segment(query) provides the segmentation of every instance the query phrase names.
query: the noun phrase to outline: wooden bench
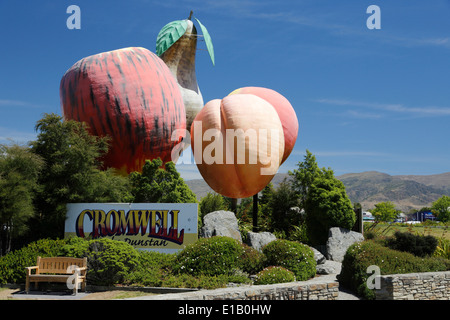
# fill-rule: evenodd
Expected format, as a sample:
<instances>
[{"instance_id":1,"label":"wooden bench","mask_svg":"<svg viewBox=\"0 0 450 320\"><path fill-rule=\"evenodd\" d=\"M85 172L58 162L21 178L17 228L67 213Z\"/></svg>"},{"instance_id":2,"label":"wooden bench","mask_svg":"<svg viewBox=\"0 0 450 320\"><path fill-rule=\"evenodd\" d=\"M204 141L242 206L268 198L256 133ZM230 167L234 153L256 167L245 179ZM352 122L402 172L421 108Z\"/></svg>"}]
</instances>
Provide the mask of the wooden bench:
<instances>
[{"instance_id":1,"label":"wooden bench","mask_svg":"<svg viewBox=\"0 0 450 320\"><path fill-rule=\"evenodd\" d=\"M37 288L39 282L61 282L66 283L70 276L74 278L73 285L73 290L74 294L77 294L79 284L81 284L81 289L85 291L86 283L87 258L57 257L51 257L45 258L37 257L37 266L26 267L27 272L25 292L29 293L30 282L35 282L35 288ZM77 270L78 276L72 276ZM35 269L35 273L31 272Z\"/></svg>"}]
</instances>

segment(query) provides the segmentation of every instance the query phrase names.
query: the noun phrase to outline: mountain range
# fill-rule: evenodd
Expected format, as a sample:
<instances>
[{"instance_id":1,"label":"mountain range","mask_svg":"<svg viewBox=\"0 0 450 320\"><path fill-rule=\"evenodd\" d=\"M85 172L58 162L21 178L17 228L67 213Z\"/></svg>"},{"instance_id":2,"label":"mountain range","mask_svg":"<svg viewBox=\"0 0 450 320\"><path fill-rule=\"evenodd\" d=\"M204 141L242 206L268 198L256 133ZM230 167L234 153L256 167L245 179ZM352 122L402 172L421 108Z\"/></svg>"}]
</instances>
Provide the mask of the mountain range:
<instances>
[{"instance_id":1,"label":"mountain range","mask_svg":"<svg viewBox=\"0 0 450 320\"><path fill-rule=\"evenodd\" d=\"M432 175L391 175L384 173L373 171L345 174L335 177L344 183L347 194L353 203L360 202L364 210L371 210L378 202L390 201L394 203L397 209L406 213L413 209L418 210L424 207L429 207L435 201L443 195L450 195L450 172ZM199 200L212 190L203 179L185 181L196 195ZM274 176L272 182L275 187L288 176L287 174L279 173Z\"/></svg>"}]
</instances>

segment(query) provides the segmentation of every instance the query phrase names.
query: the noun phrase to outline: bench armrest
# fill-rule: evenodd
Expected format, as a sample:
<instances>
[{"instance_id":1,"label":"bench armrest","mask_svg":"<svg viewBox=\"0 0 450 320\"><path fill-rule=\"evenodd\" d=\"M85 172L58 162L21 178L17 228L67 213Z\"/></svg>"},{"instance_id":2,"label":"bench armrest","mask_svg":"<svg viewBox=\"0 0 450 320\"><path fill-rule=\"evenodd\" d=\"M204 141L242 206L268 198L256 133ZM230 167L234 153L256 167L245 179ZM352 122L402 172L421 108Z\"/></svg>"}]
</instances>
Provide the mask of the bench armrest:
<instances>
[{"instance_id":1,"label":"bench armrest","mask_svg":"<svg viewBox=\"0 0 450 320\"><path fill-rule=\"evenodd\" d=\"M25 267L25 268L27 271L27 275L31 275L31 271L34 269L37 270L40 268L37 266L32 266L30 267Z\"/></svg>"},{"instance_id":2,"label":"bench armrest","mask_svg":"<svg viewBox=\"0 0 450 320\"><path fill-rule=\"evenodd\" d=\"M75 273L75 271L79 271L80 273L80 275L84 275L86 273L87 269L87 267L78 267L78 266L72 270L72 273Z\"/></svg>"}]
</instances>

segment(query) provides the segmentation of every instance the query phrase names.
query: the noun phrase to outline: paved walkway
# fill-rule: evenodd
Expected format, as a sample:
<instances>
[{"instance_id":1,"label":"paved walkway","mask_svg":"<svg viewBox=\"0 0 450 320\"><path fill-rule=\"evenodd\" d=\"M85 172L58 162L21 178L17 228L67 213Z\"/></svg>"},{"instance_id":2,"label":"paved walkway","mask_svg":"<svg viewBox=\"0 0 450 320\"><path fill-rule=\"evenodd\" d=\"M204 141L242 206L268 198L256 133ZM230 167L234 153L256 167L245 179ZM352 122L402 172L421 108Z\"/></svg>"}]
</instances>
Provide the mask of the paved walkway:
<instances>
[{"instance_id":1,"label":"paved walkway","mask_svg":"<svg viewBox=\"0 0 450 320\"><path fill-rule=\"evenodd\" d=\"M67 291L65 292L51 292L31 291L28 295L23 291L18 291L10 295L14 299L39 300L75 300L88 299L92 292L79 292L76 296ZM339 291L338 300L361 300L359 297L341 287L340 286ZM336 274L322 275L314 279L328 280L330 281L337 281L337 274L339 274L341 269L341 264L335 263ZM135 297L137 298L129 298L126 300L152 300L158 297L158 295L154 295ZM175 299L179 293L175 294L169 294L160 295L159 298L171 298Z\"/></svg>"},{"instance_id":2,"label":"paved walkway","mask_svg":"<svg viewBox=\"0 0 450 320\"><path fill-rule=\"evenodd\" d=\"M76 296L68 292L57 292L53 291L49 292L41 291L32 291L28 294L24 291L18 291L13 293L9 297L14 299L25 300L80 300L86 297L92 293L88 292L78 292Z\"/></svg>"}]
</instances>

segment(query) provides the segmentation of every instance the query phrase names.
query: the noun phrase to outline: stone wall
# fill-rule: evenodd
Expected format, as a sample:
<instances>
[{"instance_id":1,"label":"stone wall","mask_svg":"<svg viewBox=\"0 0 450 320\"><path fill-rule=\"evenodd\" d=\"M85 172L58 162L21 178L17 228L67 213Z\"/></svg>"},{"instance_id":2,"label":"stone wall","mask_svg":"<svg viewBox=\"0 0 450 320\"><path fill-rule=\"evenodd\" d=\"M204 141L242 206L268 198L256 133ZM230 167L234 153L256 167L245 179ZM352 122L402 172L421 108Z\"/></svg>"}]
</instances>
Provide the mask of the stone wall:
<instances>
[{"instance_id":1,"label":"stone wall","mask_svg":"<svg viewBox=\"0 0 450 320\"><path fill-rule=\"evenodd\" d=\"M375 289L376 299L379 300L450 300L450 271L444 272L435 272L419 273L401 274L380 276L380 289Z\"/></svg>"},{"instance_id":2,"label":"stone wall","mask_svg":"<svg viewBox=\"0 0 450 320\"><path fill-rule=\"evenodd\" d=\"M141 298L147 300L337 300L339 293L339 286L338 282L334 280L330 280L325 277L318 277L307 281L284 283L269 285L252 285L210 290L201 290L193 292L147 296Z\"/></svg>"}]
</instances>

